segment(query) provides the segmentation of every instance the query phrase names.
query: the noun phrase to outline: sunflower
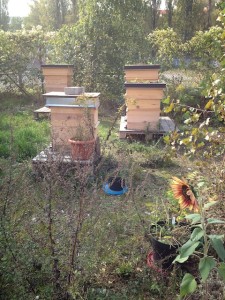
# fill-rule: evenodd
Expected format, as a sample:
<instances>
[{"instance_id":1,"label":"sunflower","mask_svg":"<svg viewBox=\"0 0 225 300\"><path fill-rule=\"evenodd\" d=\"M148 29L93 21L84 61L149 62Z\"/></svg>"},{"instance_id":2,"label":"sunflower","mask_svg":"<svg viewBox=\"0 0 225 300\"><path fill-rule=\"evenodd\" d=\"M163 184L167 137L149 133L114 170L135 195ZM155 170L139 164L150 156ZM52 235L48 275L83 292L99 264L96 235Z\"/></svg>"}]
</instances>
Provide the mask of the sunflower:
<instances>
[{"instance_id":1,"label":"sunflower","mask_svg":"<svg viewBox=\"0 0 225 300\"><path fill-rule=\"evenodd\" d=\"M172 177L171 188L173 192L174 198L178 200L180 205L181 209L185 209L187 208L196 212L199 210L199 207L195 196L193 190L189 184L184 179L182 180L176 177Z\"/></svg>"}]
</instances>

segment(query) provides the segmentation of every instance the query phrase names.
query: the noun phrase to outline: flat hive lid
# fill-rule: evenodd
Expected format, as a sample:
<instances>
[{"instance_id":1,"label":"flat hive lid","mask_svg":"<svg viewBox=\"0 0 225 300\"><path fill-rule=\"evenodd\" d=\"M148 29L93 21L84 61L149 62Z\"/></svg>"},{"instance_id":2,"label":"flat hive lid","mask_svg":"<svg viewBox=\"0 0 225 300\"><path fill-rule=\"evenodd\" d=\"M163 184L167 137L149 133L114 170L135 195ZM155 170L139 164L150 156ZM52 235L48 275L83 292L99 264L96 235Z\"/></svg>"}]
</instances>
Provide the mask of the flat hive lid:
<instances>
[{"instance_id":1,"label":"flat hive lid","mask_svg":"<svg viewBox=\"0 0 225 300\"><path fill-rule=\"evenodd\" d=\"M81 95L68 95L63 92L52 92L48 93L42 95L46 98L46 105L44 106L51 107L75 107L73 108L80 107L84 107L97 108L99 105L99 101L98 96L99 98L100 93L85 93ZM77 98L80 96L84 96L88 98L88 100L86 100L84 104L82 104L82 100L77 102Z\"/></svg>"}]
</instances>

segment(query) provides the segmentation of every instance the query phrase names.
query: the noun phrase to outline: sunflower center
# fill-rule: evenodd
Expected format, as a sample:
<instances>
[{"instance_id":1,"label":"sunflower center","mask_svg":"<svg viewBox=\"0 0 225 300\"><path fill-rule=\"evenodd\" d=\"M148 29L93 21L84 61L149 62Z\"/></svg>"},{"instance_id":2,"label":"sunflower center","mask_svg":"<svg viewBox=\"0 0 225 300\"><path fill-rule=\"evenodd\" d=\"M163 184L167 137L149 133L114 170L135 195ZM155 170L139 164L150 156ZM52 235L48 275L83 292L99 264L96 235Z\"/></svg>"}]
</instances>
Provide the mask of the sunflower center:
<instances>
[{"instance_id":1,"label":"sunflower center","mask_svg":"<svg viewBox=\"0 0 225 300\"><path fill-rule=\"evenodd\" d=\"M189 187L185 186L187 185L182 185L182 194L185 198L185 202L186 201L192 202L191 201L190 192L189 194L190 190Z\"/></svg>"}]
</instances>

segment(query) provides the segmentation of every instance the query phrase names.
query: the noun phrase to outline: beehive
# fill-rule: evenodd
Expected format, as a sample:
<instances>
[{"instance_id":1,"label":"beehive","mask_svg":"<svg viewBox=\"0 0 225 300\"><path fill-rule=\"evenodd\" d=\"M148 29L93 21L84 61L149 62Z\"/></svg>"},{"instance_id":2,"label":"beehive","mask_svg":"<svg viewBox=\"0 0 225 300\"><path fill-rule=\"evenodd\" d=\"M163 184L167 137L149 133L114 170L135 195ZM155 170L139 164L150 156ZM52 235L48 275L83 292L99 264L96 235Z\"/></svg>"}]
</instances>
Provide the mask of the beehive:
<instances>
[{"instance_id":1,"label":"beehive","mask_svg":"<svg viewBox=\"0 0 225 300\"><path fill-rule=\"evenodd\" d=\"M140 82L138 83L145 82L157 82L159 77L159 75L160 65L149 65L143 64L145 65L127 65L124 67L125 75L125 81L128 82Z\"/></svg>"},{"instance_id":2,"label":"beehive","mask_svg":"<svg viewBox=\"0 0 225 300\"><path fill-rule=\"evenodd\" d=\"M154 131L157 129L160 116L160 103L163 96L163 90L166 85L161 83L125 83L126 93L125 97L126 99L127 111L126 115L127 119L127 129L132 130L149 130Z\"/></svg>"},{"instance_id":3,"label":"beehive","mask_svg":"<svg viewBox=\"0 0 225 300\"><path fill-rule=\"evenodd\" d=\"M72 86L73 69L73 65L42 65L42 70L44 77L44 84L46 93L54 91L55 92L60 91L64 91L64 87L68 87Z\"/></svg>"},{"instance_id":4,"label":"beehive","mask_svg":"<svg viewBox=\"0 0 225 300\"><path fill-rule=\"evenodd\" d=\"M58 151L60 150L65 151L70 149L70 145L68 143L68 139L72 138L75 133L78 126L89 126L93 129L94 137L97 138L98 117L99 97L99 93L85 93L82 95L86 98L85 103L79 100L78 95L67 95L63 92L52 92L44 94L44 96L46 99L46 106L51 108L51 121L52 143L53 149ZM84 116L87 112L88 109L88 116L90 117L90 121L87 125L84 121Z\"/></svg>"}]
</instances>

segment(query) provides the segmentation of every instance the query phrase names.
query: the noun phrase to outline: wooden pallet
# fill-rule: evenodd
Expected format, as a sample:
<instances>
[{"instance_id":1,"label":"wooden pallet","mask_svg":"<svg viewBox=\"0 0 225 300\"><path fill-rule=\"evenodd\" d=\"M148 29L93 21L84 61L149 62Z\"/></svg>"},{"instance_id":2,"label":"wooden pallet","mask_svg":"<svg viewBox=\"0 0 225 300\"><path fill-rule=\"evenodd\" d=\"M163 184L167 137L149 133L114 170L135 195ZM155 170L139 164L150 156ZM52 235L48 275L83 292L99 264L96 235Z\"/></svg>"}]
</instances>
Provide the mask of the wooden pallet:
<instances>
[{"instance_id":1,"label":"wooden pallet","mask_svg":"<svg viewBox=\"0 0 225 300\"><path fill-rule=\"evenodd\" d=\"M45 172L49 172L50 169L57 170L63 174L69 170L78 170L81 168L85 168L88 172L92 173L94 169L94 165L96 165L100 158L101 154L100 145L100 141L97 137L96 142L95 152L92 158L88 160L76 160L72 159L71 154L71 150L69 149L66 151L54 151L51 145L42 151L35 157L32 160L33 173L38 176L42 176Z\"/></svg>"},{"instance_id":2,"label":"wooden pallet","mask_svg":"<svg viewBox=\"0 0 225 300\"><path fill-rule=\"evenodd\" d=\"M174 121L169 118L170 117L165 117L163 116L159 118L159 125L158 130L150 131L146 132L146 130L132 129L127 129L127 121L126 116L122 116L121 119L120 125L119 136L120 139L124 139L128 137L128 136L143 135L148 135L148 139L151 139L155 137L156 136L162 136L169 132L174 131L175 129L175 125Z\"/></svg>"}]
</instances>

